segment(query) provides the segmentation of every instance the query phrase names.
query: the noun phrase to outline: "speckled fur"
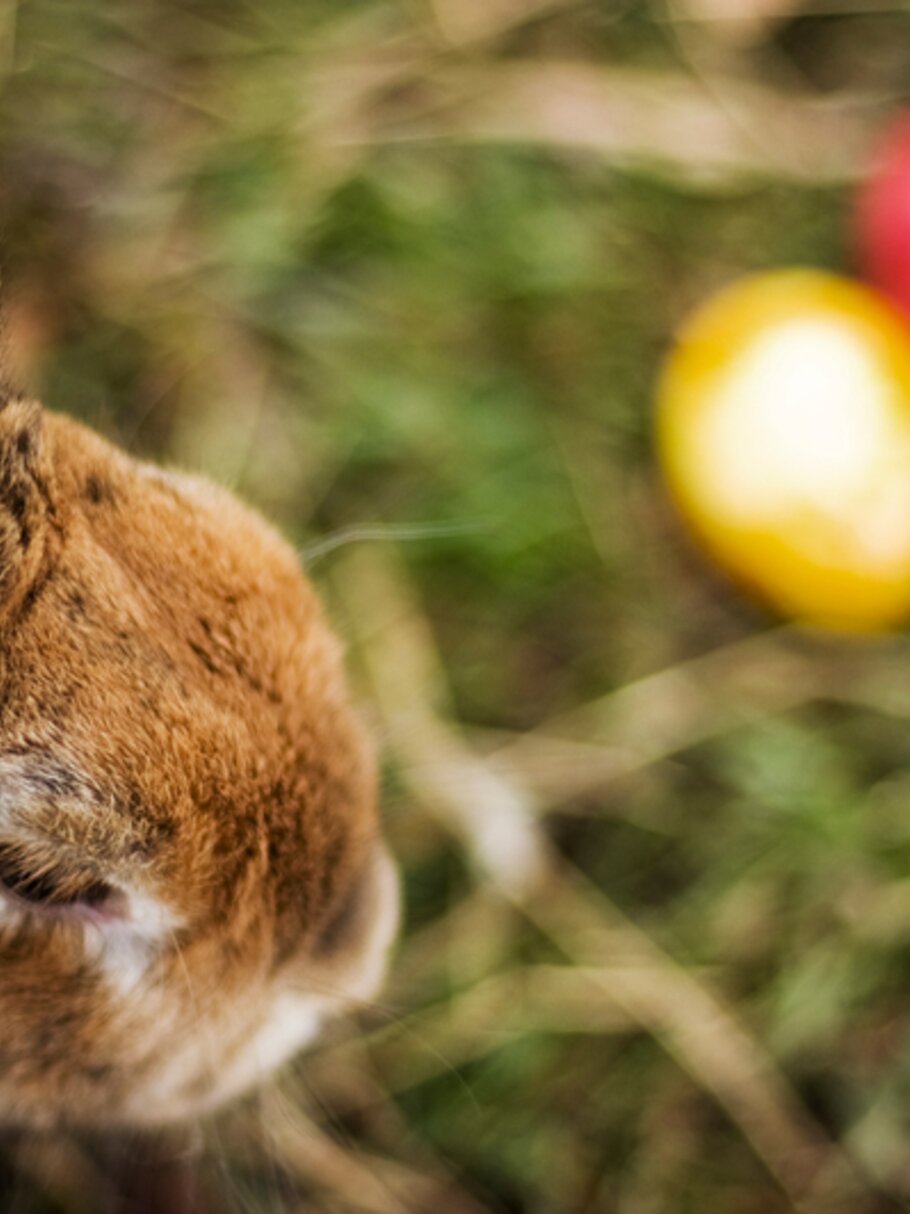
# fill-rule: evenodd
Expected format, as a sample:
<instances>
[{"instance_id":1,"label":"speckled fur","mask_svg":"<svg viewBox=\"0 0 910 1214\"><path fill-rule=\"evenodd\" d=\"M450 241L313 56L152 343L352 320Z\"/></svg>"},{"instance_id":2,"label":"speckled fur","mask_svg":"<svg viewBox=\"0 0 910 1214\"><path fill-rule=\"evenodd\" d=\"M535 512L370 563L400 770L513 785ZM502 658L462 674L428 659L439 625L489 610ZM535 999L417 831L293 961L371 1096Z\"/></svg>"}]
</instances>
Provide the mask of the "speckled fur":
<instances>
[{"instance_id":1,"label":"speckled fur","mask_svg":"<svg viewBox=\"0 0 910 1214\"><path fill-rule=\"evenodd\" d=\"M249 1066L223 1080L279 992L343 1003L346 977L357 972L371 911L350 915L377 849L373 762L342 683L338 647L290 548L252 512L214 484L140 464L74 421L14 398L0 408L0 838L22 839L37 863L76 866L165 909L173 926L159 931L128 922L109 929L29 912L0 919L0 1120L23 1124L158 1122L211 1106L249 1081ZM137 971L118 984L118 930Z\"/></svg>"}]
</instances>

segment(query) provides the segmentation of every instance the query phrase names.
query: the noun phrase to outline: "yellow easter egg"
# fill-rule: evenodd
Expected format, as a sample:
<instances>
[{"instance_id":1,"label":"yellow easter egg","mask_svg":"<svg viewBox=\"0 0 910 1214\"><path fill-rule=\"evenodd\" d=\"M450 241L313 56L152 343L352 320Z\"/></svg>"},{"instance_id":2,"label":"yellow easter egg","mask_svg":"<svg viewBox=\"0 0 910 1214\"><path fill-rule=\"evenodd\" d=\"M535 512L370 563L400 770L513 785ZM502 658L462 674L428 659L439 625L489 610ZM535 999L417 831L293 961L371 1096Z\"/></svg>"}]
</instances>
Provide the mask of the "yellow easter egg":
<instances>
[{"instance_id":1,"label":"yellow easter egg","mask_svg":"<svg viewBox=\"0 0 910 1214\"><path fill-rule=\"evenodd\" d=\"M658 387L657 450L672 496L697 539L720 566L786 616L816 625L864 632L894 627L910 614L910 328L871 290L835 275L809 270L786 270L744 279L711 299L687 322L666 362Z\"/></svg>"}]
</instances>

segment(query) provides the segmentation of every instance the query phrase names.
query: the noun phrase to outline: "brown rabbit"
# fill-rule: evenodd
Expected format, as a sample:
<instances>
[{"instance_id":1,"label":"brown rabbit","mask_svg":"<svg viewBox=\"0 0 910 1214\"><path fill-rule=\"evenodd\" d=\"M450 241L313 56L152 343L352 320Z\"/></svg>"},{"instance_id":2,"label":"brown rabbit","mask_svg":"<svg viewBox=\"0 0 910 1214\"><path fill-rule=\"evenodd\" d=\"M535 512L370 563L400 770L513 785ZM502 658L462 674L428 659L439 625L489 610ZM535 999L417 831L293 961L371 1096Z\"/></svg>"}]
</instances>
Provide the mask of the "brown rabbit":
<instances>
[{"instance_id":1,"label":"brown rabbit","mask_svg":"<svg viewBox=\"0 0 910 1214\"><path fill-rule=\"evenodd\" d=\"M335 641L288 545L230 494L205 481L135 461L74 421L15 397L0 406L0 1122L8 1125L154 1125L210 1109L267 1073L311 1037L324 1015L373 993L397 919L395 882L377 830L373 759L347 700Z\"/></svg>"}]
</instances>

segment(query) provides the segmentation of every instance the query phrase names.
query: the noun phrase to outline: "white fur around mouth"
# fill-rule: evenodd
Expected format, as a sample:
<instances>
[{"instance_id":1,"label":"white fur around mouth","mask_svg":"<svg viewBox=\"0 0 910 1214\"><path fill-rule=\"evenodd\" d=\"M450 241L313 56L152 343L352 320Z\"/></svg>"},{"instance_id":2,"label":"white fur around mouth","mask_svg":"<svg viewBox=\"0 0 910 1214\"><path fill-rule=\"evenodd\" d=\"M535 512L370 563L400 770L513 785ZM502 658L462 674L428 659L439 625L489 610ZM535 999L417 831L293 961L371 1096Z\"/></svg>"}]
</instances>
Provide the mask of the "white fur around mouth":
<instances>
[{"instance_id":1,"label":"white fur around mouth","mask_svg":"<svg viewBox=\"0 0 910 1214\"><path fill-rule=\"evenodd\" d=\"M379 986L385 972L389 950L396 935L399 920L400 902L396 869L385 848L379 846L374 855L375 904L368 934L352 962L342 973L333 975L322 992L318 972L313 976L313 992L289 987L280 987L273 996L270 1008L249 1040L236 1055L224 1074L214 1103L263 1079L316 1037L325 1019L370 998Z\"/></svg>"},{"instance_id":2,"label":"white fur around mouth","mask_svg":"<svg viewBox=\"0 0 910 1214\"><path fill-rule=\"evenodd\" d=\"M373 996L384 974L388 953L398 926L399 900L396 870L384 848L378 847L374 856L375 902L368 933L351 962L333 972L330 966L323 975L316 965L310 974L299 971L277 976L271 989L252 993L247 1004L229 1006L222 1015L210 1021L199 1019L164 1065L153 1083L136 1094L135 1106L126 1113L138 1123L155 1124L208 1112L266 1078L318 1035L324 1020ZM211 1085L200 1094L200 1080L210 1075Z\"/></svg>"}]
</instances>

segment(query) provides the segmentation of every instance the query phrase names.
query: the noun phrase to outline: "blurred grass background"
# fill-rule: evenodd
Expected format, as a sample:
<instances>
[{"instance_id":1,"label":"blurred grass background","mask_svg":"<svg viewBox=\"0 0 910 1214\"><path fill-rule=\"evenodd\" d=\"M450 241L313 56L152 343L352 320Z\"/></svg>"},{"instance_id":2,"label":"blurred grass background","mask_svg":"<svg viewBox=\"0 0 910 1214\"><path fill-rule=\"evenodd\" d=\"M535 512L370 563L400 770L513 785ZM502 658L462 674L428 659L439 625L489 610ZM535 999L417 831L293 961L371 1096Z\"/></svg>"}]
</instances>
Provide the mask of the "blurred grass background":
<instances>
[{"instance_id":1,"label":"blurred grass background","mask_svg":"<svg viewBox=\"0 0 910 1214\"><path fill-rule=\"evenodd\" d=\"M910 10L884 0L123 0L5 0L0 6L0 209L9 355L18 376L50 405L82 417L138 454L210 472L260 507L296 540L348 646L352 676L385 756L383 808L404 885L405 929L386 995L257 1096L210 1127L193 1157L213 1211L456 1214L746 1214L910 1209L910 651L904 637L859 644L797 635L740 600L689 551L655 474L650 439L653 376L677 323L711 289L751 269L802 263L849 271L849 198L876 129L910 89ZM8 1148L22 1177L14 1209L71 1213L112 1208L87 1146L36 1139Z\"/></svg>"}]
</instances>

